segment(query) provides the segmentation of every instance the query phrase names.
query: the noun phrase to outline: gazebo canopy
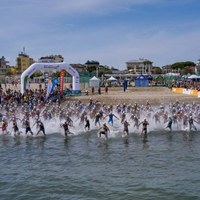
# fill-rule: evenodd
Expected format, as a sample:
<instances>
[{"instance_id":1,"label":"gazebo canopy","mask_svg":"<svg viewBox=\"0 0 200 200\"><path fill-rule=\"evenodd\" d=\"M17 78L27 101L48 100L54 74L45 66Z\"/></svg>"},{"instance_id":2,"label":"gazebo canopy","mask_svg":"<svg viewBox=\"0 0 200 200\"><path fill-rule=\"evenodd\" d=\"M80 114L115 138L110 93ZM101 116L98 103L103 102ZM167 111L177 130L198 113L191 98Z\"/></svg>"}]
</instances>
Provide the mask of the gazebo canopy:
<instances>
[{"instance_id":1,"label":"gazebo canopy","mask_svg":"<svg viewBox=\"0 0 200 200\"><path fill-rule=\"evenodd\" d=\"M96 80L100 81L99 80L96 76L94 76L89 80L94 81L98 81Z\"/></svg>"},{"instance_id":2,"label":"gazebo canopy","mask_svg":"<svg viewBox=\"0 0 200 200\"><path fill-rule=\"evenodd\" d=\"M91 87L98 88L100 84L100 79L96 78L98 77L93 76L90 80L89 82L90 86Z\"/></svg>"},{"instance_id":3,"label":"gazebo canopy","mask_svg":"<svg viewBox=\"0 0 200 200\"><path fill-rule=\"evenodd\" d=\"M106 80L108 81L116 81L117 79L112 76L108 79Z\"/></svg>"}]
</instances>

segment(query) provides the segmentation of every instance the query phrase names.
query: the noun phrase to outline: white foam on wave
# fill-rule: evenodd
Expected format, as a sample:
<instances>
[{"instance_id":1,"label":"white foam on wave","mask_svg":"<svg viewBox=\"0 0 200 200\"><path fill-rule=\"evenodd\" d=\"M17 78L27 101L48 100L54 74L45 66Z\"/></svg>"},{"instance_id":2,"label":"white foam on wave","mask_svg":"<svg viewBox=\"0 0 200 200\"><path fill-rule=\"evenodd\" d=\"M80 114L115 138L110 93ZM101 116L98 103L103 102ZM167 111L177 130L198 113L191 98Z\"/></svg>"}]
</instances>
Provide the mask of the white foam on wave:
<instances>
[{"instance_id":1,"label":"white foam on wave","mask_svg":"<svg viewBox=\"0 0 200 200\"><path fill-rule=\"evenodd\" d=\"M50 120L44 120L42 117L41 119L44 124L45 128L46 135L56 134L60 134L64 136L64 130L61 126L62 123L64 123L64 120L61 120L57 117L54 118ZM123 136L123 124L121 123L121 119L118 120L118 119L114 118L114 123L112 127L112 125L108 123L108 118L107 118L100 121L100 122L102 126L105 122L110 129L110 133L108 133L108 137L110 138L121 137ZM141 122L144 118L148 118L147 119L149 123L148 128L148 132L149 132L157 130L163 131L161 130L166 130L167 123L164 123L162 119L160 123L155 124L155 121L152 116L149 118L146 117L146 114L142 113L140 117ZM84 130L85 123L80 125L80 119L74 116L70 118L73 120L73 127L69 127L70 132L74 133L73 134L68 136L73 136L73 135L77 136L81 134L85 134L88 132ZM136 134L141 135L142 126L141 124L138 130L135 126L134 128L134 122L130 121L129 121L131 114L127 113L126 115L126 119L130 124L129 129L129 133L132 134ZM95 126L95 124L94 119L90 118L88 114L88 117L90 121L90 131L92 130L96 131L98 137L99 125ZM181 120L178 124L178 128L174 123L172 126L173 131L189 130L187 129L189 128L184 128ZM37 137L36 133L37 133L36 125L32 127L35 122L31 117L30 121L31 127L34 134L33 138L34 137ZM22 127L22 123L18 121L18 125L19 129L22 133L21 132L20 136L25 137L26 136L24 127ZM12 122L9 122L7 129L12 137L14 134L12 127ZM196 123L195 124L195 125L199 131L200 125ZM112 112L119 118L121 117L116 113L116 112ZM43 135L43 133L41 133L37 136L39 136ZM28 135L32 135L29 132Z\"/></svg>"}]
</instances>

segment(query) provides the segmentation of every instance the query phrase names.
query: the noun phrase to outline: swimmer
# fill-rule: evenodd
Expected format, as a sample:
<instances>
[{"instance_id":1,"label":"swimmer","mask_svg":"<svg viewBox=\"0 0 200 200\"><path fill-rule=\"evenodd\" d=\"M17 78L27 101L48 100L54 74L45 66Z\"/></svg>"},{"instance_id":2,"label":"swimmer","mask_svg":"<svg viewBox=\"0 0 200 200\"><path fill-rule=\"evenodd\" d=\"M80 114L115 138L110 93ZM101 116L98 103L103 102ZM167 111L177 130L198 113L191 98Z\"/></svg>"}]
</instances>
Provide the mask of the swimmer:
<instances>
[{"instance_id":1,"label":"swimmer","mask_svg":"<svg viewBox=\"0 0 200 200\"><path fill-rule=\"evenodd\" d=\"M123 110L121 117L121 123L123 124L125 121L126 115L124 111Z\"/></svg>"},{"instance_id":2,"label":"swimmer","mask_svg":"<svg viewBox=\"0 0 200 200\"><path fill-rule=\"evenodd\" d=\"M97 126L97 122L100 127L100 120L101 116L100 113L97 113L95 116L95 126Z\"/></svg>"},{"instance_id":3,"label":"swimmer","mask_svg":"<svg viewBox=\"0 0 200 200\"><path fill-rule=\"evenodd\" d=\"M25 121L25 125L24 123L26 130L25 128L25 132L26 136L28 132L32 133L30 134L33 135L33 133L31 129L29 120L27 118Z\"/></svg>"},{"instance_id":4,"label":"swimmer","mask_svg":"<svg viewBox=\"0 0 200 200\"><path fill-rule=\"evenodd\" d=\"M46 135L45 132L44 124L40 121L42 120L38 120L37 125L39 128L39 129L36 135L40 134L39 133L39 132L43 132L44 135Z\"/></svg>"},{"instance_id":5,"label":"swimmer","mask_svg":"<svg viewBox=\"0 0 200 200\"><path fill-rule=\"evenodd\" d=\"M126 119L123 123L124 127L123 134L128 136L129 135L129 131L128 126L130 126L130 125L127 121Z\"/></svg>"},{"instance_id":6,"label":"swimmer","mask_svg":"<svg viewBox=\"0 0 200 200\"><path fill-rule=\"evenodd\" d=\"M102 127L100 127L98 135L100 138L102 134L105 135L106 139L108 139L108 131L110 134L110 130L106 124L105 122Z\"/></svg>"},{"instance_id":7,"label":"swimmer","mask_svg":"<svg viewBox=\"0 0 200 200\"><path fill-rule=\"evenodd\" d=\"M149 124L149 123L146 119L146 118L141 122L139 123L139 127L142 123L143 128L142 126L142 130L141 134L144 134L143 140L144 142L147 141L147 127Z\"/></svg>"},{"instance_id":8,"label":"swimmer","mask_svg":"<svg viewBox=\"0 0 200 200\"><path fill-rule=\"evenodd\" d=\"M113 117L114 117L119 120L119 118L111 112L109 114L104 117L104 120L108 115L109 118L108 123L111 123L113 127Z\"/></svg>"},{"instance_id":9,"label":"swimmer","mask_svg":"<svg viewBox=\"0 0 200 200\"><path fill-rule=\"evenodd\" d=\"M88 132L90 129L90 122L87 116L85 119L85 123L86 122L84 129L85 127L85 132L87 128Z\"/></svg>"},{"instance_id":10,"label":"swimmer","mask_svg":"<svg viewBox=\"0 0 200 200\"><path fill-rule=\"evenodd\" d=\"M17 136L15 135L20 135L20 133L16 120L13 120L13 127L12 127L14 131L14 135Z\"/></svg>"},{"instance_id":11,"label":"swimmer","mask_svg":"<svg viewBox=\"0 0 200 200\"><path fill-rule=\"evenodd\" d=\"M65 128L64 129L64 132L65 136L68 136L68 134L72 134L69 129L69 125L70 126L72 125L67 122L69 121L65 121L62 125L61 123L61 127Z\"/></svg>"},{"instance_id":12,"label":"swimmer","mask_svg":"<svg viewBox=\"0 0 200 200\"><path fill-rule=\"evenodd\" d=\"M173 119L170 117L169 117L167 126L165 127L168 128L170 129L170 133L172 130Z\"/></svg>"},{"instance_id":13,"label":"swimmer","mask_svg":"<svg viewBox=\"0 0 200 200\"><path fill-rule=\"evenodd\" d=\"M189 119L188 123L189 121L189 130L191 131L193 128L196 132L197 130L197 129L195 125L194 124L195 121L197 124L197 121L192 118L194 117L190 116Z\"/></svg>"},{"instance_id":14,"label":"swimmer","mask_svg":"<svg viewBox=\"0 0 200 200\"><path fill-rule=\"evenodd\" d=\"M6 120L4 118L2 121L2 127L1 125L2 131L3 134L8 134L7 128L8 124Z\"/></svg>"}]
</instances>

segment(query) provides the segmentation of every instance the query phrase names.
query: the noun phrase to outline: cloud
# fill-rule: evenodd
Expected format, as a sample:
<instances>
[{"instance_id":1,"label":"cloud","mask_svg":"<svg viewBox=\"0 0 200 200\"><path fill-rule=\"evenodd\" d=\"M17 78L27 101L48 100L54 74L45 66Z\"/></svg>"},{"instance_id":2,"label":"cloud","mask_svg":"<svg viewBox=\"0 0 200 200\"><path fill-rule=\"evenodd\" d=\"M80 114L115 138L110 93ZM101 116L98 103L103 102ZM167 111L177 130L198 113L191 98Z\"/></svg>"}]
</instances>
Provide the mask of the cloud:
<instances>
[{"instance_id":1,"label":"cloud","mask_svg":"<svg viewBox=\"0 0 200 200\"><path fill-rule=\"evenodd\" d=\"M71 61L75 62L77 57L80 56L82 59L83 64L87 59L94 59L99 60L101 64L113 66L123 68L126 66L125 62L132 59L145 58L152 60L154 63L154 65L161 66L179 61L185 61L190 60L195 62L198 58L199 46L197 42L200 32L200 31L188 33L184 33L181 35L174 36L169 34L170 33L160 31L149 36L150 37L144 38L136 34L132 34L131 39L127 39L130 37L130 33L126 40L123 38L118 38L119 42L115 42L103 45L98 48L89 48L82 51L78 51L68 55Z\"/></svg>"},{"instance_id":2,"label":"cloud","mask_svg":"<svg viewBox=\"0 0 200 200\"><path fill-rule=\"evenodd\" d=\"M0 41L1 45L0 50L2 54L13 59L9 61L14 65L17 54L24 47L26 47L27 53L37 60L39 57L52 54L62 54L65 58L66 62L74 63L78 62L83 63L90 59L95 59L106 65L114 66L123 68L127 60L143 57L147 58L153 61L155 65L162 65L174 62L178 60L190 59L194 60L197 59L199 46L197 41L200 40L198 36L200 32L198 26L199 22L198 18L190 20L185 20L177 25L170 17L165 23L160 19L155 24L152 20L148 25L143 18L134 19L134 15L127 15L134 12L138 6L149 5L152 7L174 2L171 0L116 0L114 2L110 0L45 0L41 1L37 0L8 0L3 0L0 9L1 15L0 22L1 26L0 33ZM176 3L181 4L181 2L188 3L188 0L176 1ZM125 13L127 18L120 20L123 13ZM144 9L144 13L148 11Z\"/></svg>"}]
</instances>

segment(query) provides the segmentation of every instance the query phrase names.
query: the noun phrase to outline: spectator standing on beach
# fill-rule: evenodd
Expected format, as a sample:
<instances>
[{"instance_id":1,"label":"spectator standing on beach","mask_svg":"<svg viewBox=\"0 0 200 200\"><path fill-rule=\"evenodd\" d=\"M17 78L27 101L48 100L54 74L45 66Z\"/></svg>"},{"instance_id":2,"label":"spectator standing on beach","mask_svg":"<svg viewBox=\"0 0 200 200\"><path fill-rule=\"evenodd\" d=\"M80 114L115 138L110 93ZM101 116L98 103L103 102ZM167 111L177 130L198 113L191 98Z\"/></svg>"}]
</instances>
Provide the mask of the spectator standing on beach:
<instances>
[{"instance_id":1,"label":"spectator standing on beach","mask_svg":"<svg viewBox=\"0 0 200 200\"><path fill-rule=\"evenodd\" d=\"M108 86L106 84L105 88L105 92L107 95L108 91Z\"/></svg>"},{"instance_id":2,"label":"spectator standing on beach","mask_svg":"<svg viewBox=\"0 0 200 200\"><path fill-rule=\"evenodd\" d=\"M92 87L91 91L92 89L92 95L94 95L94 87Z\"/></svg>"},{"instance_id":3,"label":"spectator standing on beach","mask_svg":"<svg viewBox=\"0 0 200 200\"><path fill-rule=\"evenodd\" d=\"M99 87L98 89L98 93L100 96L101 92L101 87Z\"/></svg>"}]
</instances>

